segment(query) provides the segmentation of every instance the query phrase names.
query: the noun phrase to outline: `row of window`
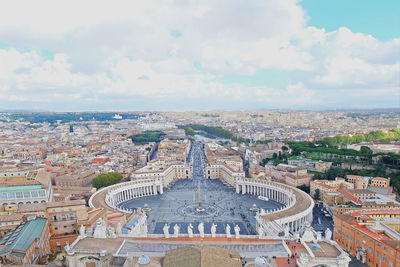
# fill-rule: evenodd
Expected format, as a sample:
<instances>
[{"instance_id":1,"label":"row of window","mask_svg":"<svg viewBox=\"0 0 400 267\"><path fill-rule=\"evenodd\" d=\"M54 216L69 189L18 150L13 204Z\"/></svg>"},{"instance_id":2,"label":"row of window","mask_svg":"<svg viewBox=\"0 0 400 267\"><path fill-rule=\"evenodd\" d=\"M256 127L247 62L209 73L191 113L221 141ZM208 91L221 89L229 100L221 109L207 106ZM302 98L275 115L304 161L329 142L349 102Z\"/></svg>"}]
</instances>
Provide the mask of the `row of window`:
<instances>
[{"instance_id":1,"label":"row of window","mask_svg":"<svg viewBox=\"0 0 400 267\"><path fill-rule=\"evenodd\" d=\"M45 190L34 190L30 191L23 191L5 192L1 192L0 195L0 199L4 200L9 199L15 199L30 198L45 197L46 195L46 194Z\"/></svg>"},{"instance_id":2,"label":"row of window","mask_svg":"<svg viewBox=\"0 0 400 267\"><path fill-rule=\"evenodd\" d=\"M52 220L54 221L61 220L65 220L69 218L70 219L74 219L75 217L76 216L72 213L71 212L68 216L68 214L54 215L53 214Z\"/></svg>"}]
</instances>

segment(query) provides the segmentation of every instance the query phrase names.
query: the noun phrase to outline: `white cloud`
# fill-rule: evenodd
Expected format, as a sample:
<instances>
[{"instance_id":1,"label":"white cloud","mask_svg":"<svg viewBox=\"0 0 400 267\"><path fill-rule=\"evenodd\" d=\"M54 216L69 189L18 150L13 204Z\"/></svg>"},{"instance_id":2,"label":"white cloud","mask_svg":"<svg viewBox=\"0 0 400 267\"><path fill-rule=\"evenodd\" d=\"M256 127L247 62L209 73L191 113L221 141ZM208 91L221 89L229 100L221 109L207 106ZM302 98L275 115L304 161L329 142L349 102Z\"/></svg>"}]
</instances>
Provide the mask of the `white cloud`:
<instances>
[{"instance_id":1,"label":"white cloud","mask_svg":"<svg viewBox=\"0 0 400 267\"><path fill-rule=\"evenodd\" d=\"M369 35L354 33L344 27L332 32L308 26L305 13L295 0L251 1L203 1L199 4L195 1L120 1L112 3L108 1L75 1L59 2L38 0L22 2L10 2L0 10L0 41L18 49L0 49L0 92L7 97L0 98L0 106L6 106L5 101L17 103L27 101L78 105L84 109L86 103L102 104L113 100L137 103L141 99L154 99L171 103L177 100L204 103L215 101L241 103L250 108L255 104L267 107L279 105L304 106L309 102L322 105L332 100L331 90L337 88L341 93L336 100L346 96L354 98L356 94L363 92L365 97L382 92L395 92L399 87L398 75L400 66L399 48L400 39L382 42ZM285 85L275 88L268 84L255 86L244 83L218 83L215 78L225 75L255 75L264 70L280 71L292 74ZM43 57L42 49L54 52L54 59ZM179 32L181 36L173 36L172 31Z\"/></svg>"}]
</instances>

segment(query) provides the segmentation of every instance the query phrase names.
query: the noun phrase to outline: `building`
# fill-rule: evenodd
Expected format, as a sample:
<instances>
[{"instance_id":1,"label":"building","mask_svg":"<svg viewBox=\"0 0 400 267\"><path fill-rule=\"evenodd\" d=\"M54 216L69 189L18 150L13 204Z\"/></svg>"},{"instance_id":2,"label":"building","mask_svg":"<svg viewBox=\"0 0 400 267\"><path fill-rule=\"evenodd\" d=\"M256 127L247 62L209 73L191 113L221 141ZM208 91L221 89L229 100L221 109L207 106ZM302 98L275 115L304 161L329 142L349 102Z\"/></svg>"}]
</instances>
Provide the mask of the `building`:
<instances>
[{"instance_id":1,"label":"building","mask_svg":"<svg viewBox=\"0 0 400 267\"><path fill-rule=\"evenodd\" d=\"M347 175L346 177L348 182L354 184L354 189L367 189L369 184L370 177L366 177L357 175Z\"/></svg>"},{"instance_id":2,"label":"building","mask_svg":"<svg viewBox=\"0 0 400 267\"><path fill-rule=\"evenodd\" d=\"M8 232L0 241L0 262L3 264L7 264L11 263L16 264L30 264L41 263L41 261L49 252L49 243L50 237L47 219L43 218L36 218L36 219L25 221L13 230Z\"/></svg>"},{"instance_id":3,"label":"building","mask_svg":"<svg viewBox=\"0 0 400 267\"><path fill-rule=\"evenodd\" d=\"M400 208L392 209L374 209L350 211L345 214L335 214L335 230L334 239L341 247L360 260L370 266L393 267L400 266Z\"/></svg>"},{"instance_id":4,"label":"building","mask_svg":"<svg viewBox=\"0 0 400 267\"><path fill-rule=\"evenodd\" d=\"M97 176L97 172L93 170L78 170L78 171L58 176L55 178L55 182L57 187L67 187L65 188L74 187L83 187L89 185L93 179Z\"/></svg>"},{"instance_id":5,"label":"building","mask_svg":"<svg viewBox=\"0 0 400 267\"><path fill-rule=\"evenodd\" d=\"M90 231L80 235L76 242L65 247L68 266L82 267L87 266L154 266L178 267L183 266L188 267L195 266L226 267L244 266L248 267L269 266L290 266L309 267L316 266L347 267L350 261L346 252L331 239L331 231L327 230L324 237L314 231L310 225L305 225L297 241L283 238L277 239L260 239L249 236L236 238L228 238L224 236L212 237L212 235L188 237L186 233L176 237L170 236L169 238L157 236L152 236L140 238L133 238L119 235L107 239L105 233L111 234L99 221L98 227L105 234L94 237ZM266 263L265 265L255 265L261 262Z\"/></svg>"},{"instance_id":6,"label":"building","mask_svg":"<svg viewBox=\"0 0 400 267\"><path fill-rule=\"evenodd\" d=\"M10 230L14 229L16 226L20 225L23 220L23 215L21 214L7 214L5 215L1 215L0 218L0 237L4 236L4 234Z\"/></svg>"},{"instance_id":7,"label":"building","mask_svg":"<svg viewBox=\"0 0 400 267\"><path fill-rule=\"evenodd\" d=\"M353 189L354 185L352 183L346 182L344 178L337 177L334 181L326 180L315 180L310 182L310 194L313 198L314 197L316 196L316 192L319 192L319 200L322 200L326 205L331 206L335 203L335 196L339 195L338 194L338 191L341 190Z\"/></svg>"},{"instance_id":8,"label":"building","mask_svg":"<svg viewBox=\"0 0 400 267\"><path fill-rule=\"evenodd\" d=\"M0 177L0 205L13 205L27 203L44 203L49 202L53 200L53 194L52 185L49 173L42 169L36 170L21 173L21 176L6 176Z\"/></svg>"},{"instance_id":9,"label":"building","mask_svg":"<svg viewBox=\"0 0 400 267\"><path fill-rule=\"evenodd\" d=\"M304 168L311 171L323 172L327 171L332 166L332 162L318 161L313 160L301 157L292 157L288 159L288 164L291 165L299 167Z\"/></svg>"},{"instance_id":10,"label":"building","mask_svg":"<svg viewBox=\"0 0 400 267\"><path fill-rule=\"evenodd\" d=\"M272 177L273 180L285 183L292 186L297 187L303 185L309 186L312 179L314 175L308 174L307 169L291 165L283 164L279 164L276 166L267 165L265 168L266 170L266 175Z\"/></svg>"},{"instance_id":11,"label":"building","mask_svg":"<svg viewBox=\"0 0 400 267\"><path fill-rule=\"evenodd\" d=\"M205 169L206 173L205 174L207 179L219 179L232 186L235 186L235 180L246 177L245 176L245 174L243 170L235 170L233 169L229 166L225 164L208 164Z\"/></svg>"},{"instance_id":12,"label":"building","mask_svg":"<svg viewBox=\"0 0 400 267\"><path fill-rule=\"evenodd\" d=\"M376 177L375 177L371 179L371 186L374 187L390 187L390 178Z\"/></svg>"},{"instance_id":13,"label":"building","mask_svg":"<svg viewBox=\"0 0 400 267\"><path fill-rule=\"evenodd\" d=\"M155 178L162 178L163 186L166 187L172 182L178 179L187 179L191 178L191 172L189 164L172 164L168 166L160 165L154 163L146 166L134 172L131 177L132 181L140 179Z\"/></svg>"}]
</instances>

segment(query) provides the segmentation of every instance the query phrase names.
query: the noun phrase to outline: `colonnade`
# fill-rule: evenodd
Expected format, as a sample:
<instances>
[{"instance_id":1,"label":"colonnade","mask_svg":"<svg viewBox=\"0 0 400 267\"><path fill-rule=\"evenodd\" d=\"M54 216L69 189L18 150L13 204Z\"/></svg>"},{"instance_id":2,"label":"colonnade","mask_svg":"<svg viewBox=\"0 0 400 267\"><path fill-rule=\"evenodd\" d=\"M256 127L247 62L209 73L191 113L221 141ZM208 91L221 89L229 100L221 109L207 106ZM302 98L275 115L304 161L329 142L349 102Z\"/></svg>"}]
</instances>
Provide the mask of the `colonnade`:
<instances>
[{"instance_id":1,"label":"colonnade","mask_svg":"<svg viewBox=\"0 0 400 267\"><path fill-rule=\"evenodd\" d=\"M128 200L140 197L148 196L153 195L157 195L158 193L162 194L163 193L163 189L162 185L160 185L144 183L145 184L135 184L109 192L108 193L106 197L107 201L106 201L110 206L114 208L118 206L118 204L119 204Z\"/></svg>"},{"instance_id":2,"label":"colonnade","mask_svg":"<svg viewBox=\"0 0 400 267\"><path fill-rule=\"evenodd\" d=\"M249 194L266 197L270 199L274 200L287 206L291 204L295 201L294 196L291 191L287 190L277 187L271 183L262 183L262 187L258 182L253 182L248 183L244 183L236 182L236 193Z\"/></svg>"},{"instance_id":3,"label":"colonnade","mask_svg":"<svg viewBox=\"0 0 400 267\"><path fill-rule=\"evenodd\" d=\"M266 197L277 202L281 203L285 206L281 209L266 211L263 213L258 213L256 217L257 221L257 228L262 227L267 235L277 234L287 228L293 233L297 232L301 229L305 222L311 223L313 218L313 212L314 203L310 196L304 192L291 186L279 183L244 178L236 181L236 193L249 194Z\"/></svg>"},{"instance_id":4,"label":"colonnade","mask_svg":"<svg viewBox=\"0 0 400 267\"><path fill-rule=\"evenodd\" d=\"M99 190L94 194L93 194L89 200L89 207L95 207L93 203L94 199L103 196L105 202L110 208L115 209L125 212L128 210L123 210L118 207L119 203L140 197L148 196L152 195L163 194L163 186L161 178L146 178L148 179L143 179L121 183L106 187Z\"/></svg>"}]
</instances>

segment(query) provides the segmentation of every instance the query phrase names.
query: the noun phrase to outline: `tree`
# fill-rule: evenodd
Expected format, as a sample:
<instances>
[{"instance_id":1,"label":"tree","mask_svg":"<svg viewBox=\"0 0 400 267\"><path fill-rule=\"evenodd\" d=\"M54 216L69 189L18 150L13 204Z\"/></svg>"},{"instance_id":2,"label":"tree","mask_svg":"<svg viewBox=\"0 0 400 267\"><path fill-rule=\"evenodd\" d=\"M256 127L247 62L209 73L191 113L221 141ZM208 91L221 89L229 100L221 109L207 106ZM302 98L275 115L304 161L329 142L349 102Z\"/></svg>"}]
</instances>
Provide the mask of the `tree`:
<instances>
[{"instance_id":1,"label":"tree","mask_svg":"<svg viewBox=\"0 0 400 267\"><path fill-rule=\"evenodd\" d=\"M310 192L310 187L303 184L303 185L296 187L299 189L309 194Z\"/></svg>"},{"instance_id":2,"label":"tree","mask_svg":"<svg viewBox=\"0 0 400 267\"><path fill-rule=\"evenodd\" d=\"M315 200L319 200L320 196L320 190L318 189L316 189L314 194L314 198Z\"/></svg>"},{"instance_id":3,"label":"tree","mask_svg":"<svg viewBox=\"0 0 400 267\"><path fill-rule=\"evenodd\" d=\"M193 128L189 126L188 126L184 128L186 135L193 136L195 135L195 132Z\"/></svg>"},{"instance_id":4,"label":"tree","mask_svg":"<svg viewBox=\"0 0 400 267\"><path fill-rule=\"evenodd\" d=\"M121 181L122 179L123 178L121 173L115 172L111 172L107 173L103 173L96 176L92 181L92 185L97 189L115 184Z\"/></svg>"},{"instance_id":5,"label":"tree","mask_svg":"<svg viewBox=\"0 0 400 267\"><path fill-rule=\"evenodd\" d=\"M373 151L367 146L361 146L360 150L361 154L368 155L372 155L373 153Z\"/></svg>"},{"instance_id":6,"label":"tree","mask_svg":"<svg viewBox=\"0 0 400 267\"><path fill-rule=\"evenodd\" d=\"M287 152L289 150L287 146L282 146L282 150L283 152Z\"/></svg>"}]
</instances>

